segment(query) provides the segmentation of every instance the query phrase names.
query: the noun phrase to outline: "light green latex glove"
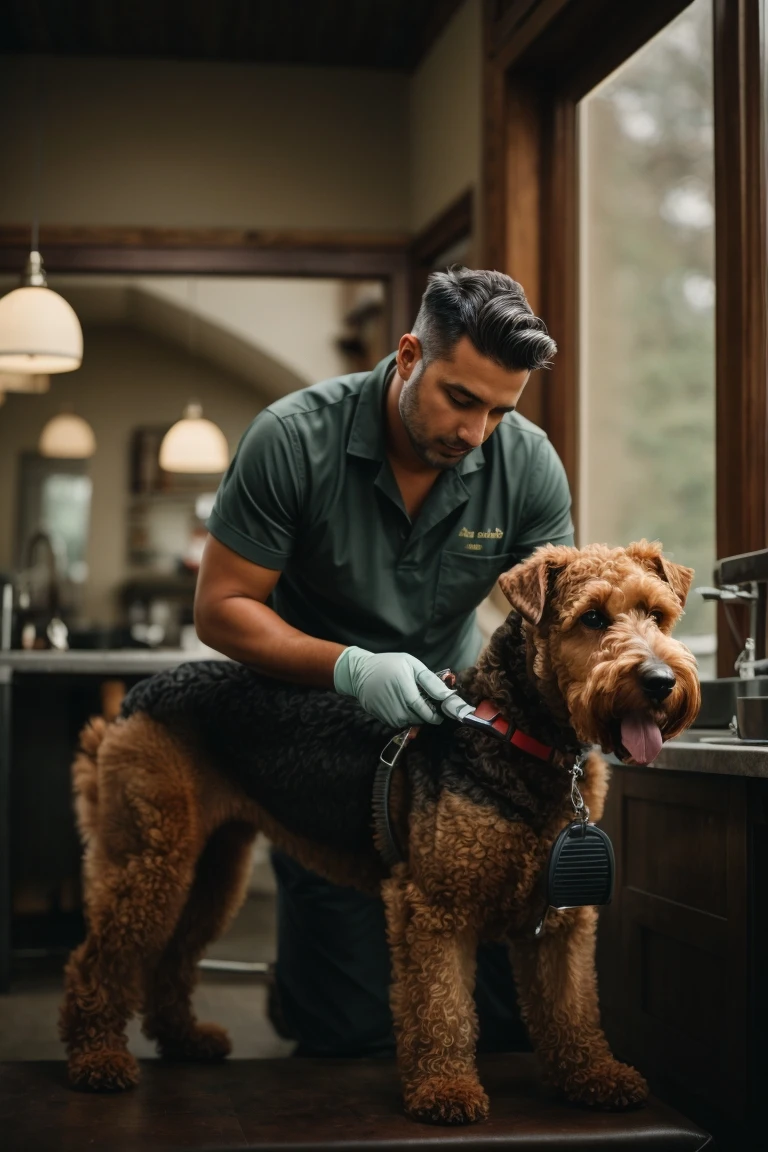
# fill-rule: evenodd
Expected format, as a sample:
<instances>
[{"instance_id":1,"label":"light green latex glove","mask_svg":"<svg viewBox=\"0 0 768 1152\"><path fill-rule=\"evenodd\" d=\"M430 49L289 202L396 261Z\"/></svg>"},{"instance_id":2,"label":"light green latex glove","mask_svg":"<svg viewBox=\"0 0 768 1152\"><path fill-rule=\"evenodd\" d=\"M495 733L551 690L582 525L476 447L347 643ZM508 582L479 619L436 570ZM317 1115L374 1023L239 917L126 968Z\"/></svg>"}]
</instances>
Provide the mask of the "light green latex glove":
<instances>
[{"instance_id":1,"label":"light green latex glove","mask_svg":"<svg viewBox=\"0 0 768 1152\"><path fill-rule=\"evenodd\" d=\"M389 727L400 729L425 723L438 724L443 718L438 706L425 697L438 702L456 694L419 660L406 653L372 653L352 645L343 651L334 666L334 687L338 693L355 697L364 709Z\"/></svg>"}]
</instances>

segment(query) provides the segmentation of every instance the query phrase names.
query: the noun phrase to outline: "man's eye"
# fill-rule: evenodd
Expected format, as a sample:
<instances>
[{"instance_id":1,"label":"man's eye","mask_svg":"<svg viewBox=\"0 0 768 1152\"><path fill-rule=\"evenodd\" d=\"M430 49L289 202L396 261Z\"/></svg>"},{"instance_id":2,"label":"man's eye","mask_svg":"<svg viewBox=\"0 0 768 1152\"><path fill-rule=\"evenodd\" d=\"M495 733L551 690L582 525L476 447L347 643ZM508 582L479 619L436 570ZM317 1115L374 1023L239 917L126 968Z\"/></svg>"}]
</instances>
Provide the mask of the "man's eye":
<instances>
[{"instance_id":1,"label":"man's eye","mask_svg":"<svg viewBox=\"0 0 768 1152\"><path fill-rule=\"evenodd\" d=\"M471 406L472 401L466 401L462 402L453 395L449 393L449 399L454 406L461 409L465 409Z\"/></svg>"},{"instance_id":2,"label":"man's eye","mask_svg":"<svg viewBox=\"0 0 768 1152\"><path fill-rule=\"evenodd\" d=\"M593 609L588 611L582 615L579 621L591 630L604 630L609 627L610 623L609 619L602 612Z\"/></svg>"}]
</instances>

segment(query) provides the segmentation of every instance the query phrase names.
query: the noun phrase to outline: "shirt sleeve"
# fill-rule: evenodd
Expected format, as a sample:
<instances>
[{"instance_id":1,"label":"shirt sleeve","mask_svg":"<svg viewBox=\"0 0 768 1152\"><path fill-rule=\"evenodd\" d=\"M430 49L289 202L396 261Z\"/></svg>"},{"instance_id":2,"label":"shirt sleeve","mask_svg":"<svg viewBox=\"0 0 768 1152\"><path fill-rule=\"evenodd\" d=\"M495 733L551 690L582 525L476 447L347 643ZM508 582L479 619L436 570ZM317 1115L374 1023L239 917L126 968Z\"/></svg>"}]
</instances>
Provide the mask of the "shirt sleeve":
<instances>
[{"instance_id":1,"label":"shirt sleeve","mask_svg":"<svg viewBox=\"0 0 768 1152\"><path fill-rule=\"evenodd\" d=\"M242 438L235 455L220 485L207 527L211 534L223 544L246 559L269 569L282 571L293 551L302 503L303 477L298 454L283 421L267 409L258 415Z\"/></svg>"},{"instance_id":2,"label":"shirt sleeve","mask_svg":"<svg viewBox=\"0 0 768 1152\"><path fill-rule=\"evenodd\" d=\"M571 495L564 467L550 441L542 437L541 446L534 464L524 515L515 544L516 562L521 562L540 546L549 543L561 545L574 545L574 528L571 517Z\"/></svg>"}]
</instances>

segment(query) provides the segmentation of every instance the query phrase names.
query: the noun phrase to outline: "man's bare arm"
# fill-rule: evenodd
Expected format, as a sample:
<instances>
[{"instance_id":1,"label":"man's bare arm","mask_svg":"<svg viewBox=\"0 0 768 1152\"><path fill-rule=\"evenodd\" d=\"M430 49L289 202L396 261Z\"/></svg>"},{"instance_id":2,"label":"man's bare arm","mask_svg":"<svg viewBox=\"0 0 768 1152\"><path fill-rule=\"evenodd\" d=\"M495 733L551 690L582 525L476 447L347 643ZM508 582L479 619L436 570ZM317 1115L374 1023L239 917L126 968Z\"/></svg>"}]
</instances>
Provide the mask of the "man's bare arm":
<instances>
[{"instance_id":1,"label":"man's bare arm","mask_svg":"<svg viewBox=\"0 0 768 1152\"><path fill-rule=\"evenodd\" d=\"M286 623L265 603L282 573L251 563L209 535L202 559L195 598L194 617L198 637L208 646L263 673L292 682L333 689L333 668L345 646L313 638Z\"/></svg>"}]
</instances>

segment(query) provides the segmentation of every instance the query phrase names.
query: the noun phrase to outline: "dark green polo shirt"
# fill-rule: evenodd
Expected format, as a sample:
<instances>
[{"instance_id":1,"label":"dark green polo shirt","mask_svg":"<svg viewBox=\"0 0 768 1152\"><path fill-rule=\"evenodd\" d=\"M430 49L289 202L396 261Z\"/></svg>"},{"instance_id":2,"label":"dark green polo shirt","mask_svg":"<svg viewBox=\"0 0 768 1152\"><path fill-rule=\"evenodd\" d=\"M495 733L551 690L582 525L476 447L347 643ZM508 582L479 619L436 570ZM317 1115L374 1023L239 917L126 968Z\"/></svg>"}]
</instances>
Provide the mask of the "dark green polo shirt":
<instances>
[{"instance_id":1,"label":"dark green polo shirt","mask_svg":"<svg viewBox=\"0 0 768 1152\"><path fill-rule=\"evenodd\" d=\"M208 525L213 537L246 559L281 573L269 604L287 622L311 636L376 651L407 651L434 669L464 667L474 662L481 642L474 609L492 589L499 575L545 542L572 544L569 489L563 468L545 433L516 413L507 414L486 443L440 474L414 522L407 515L385 451L384 395L396 357L389 356L372 371L335 378L288 395L261 412L246 431L220 487Z\"/></svg>"}]
</instances>

